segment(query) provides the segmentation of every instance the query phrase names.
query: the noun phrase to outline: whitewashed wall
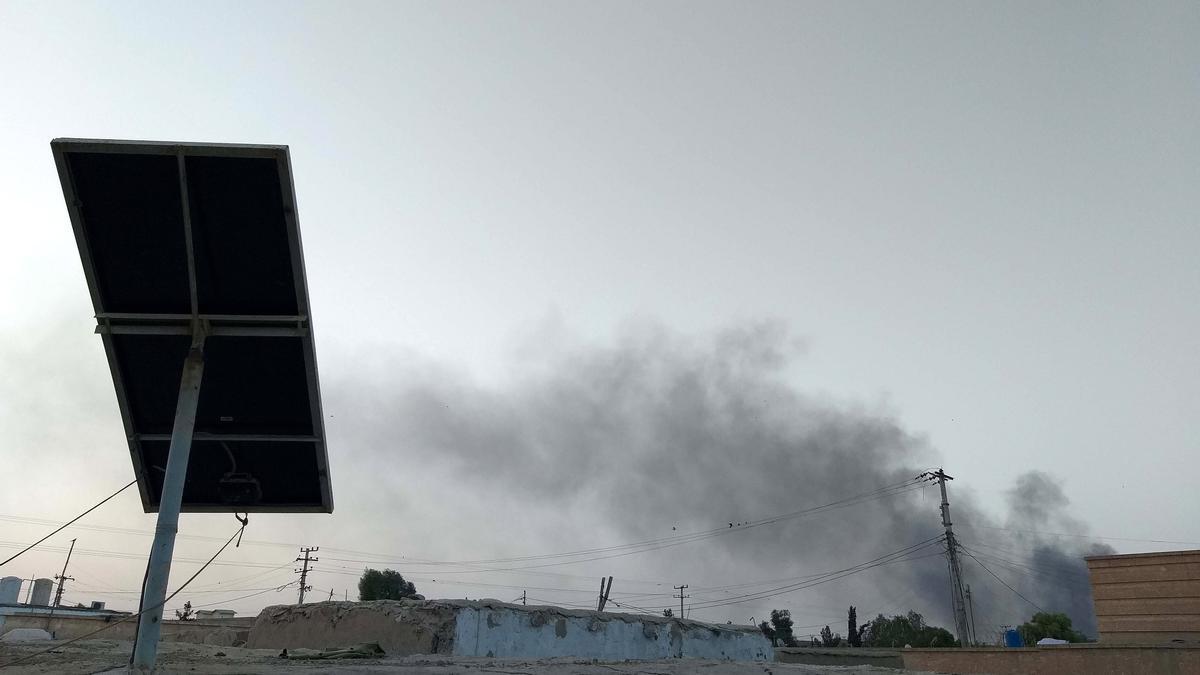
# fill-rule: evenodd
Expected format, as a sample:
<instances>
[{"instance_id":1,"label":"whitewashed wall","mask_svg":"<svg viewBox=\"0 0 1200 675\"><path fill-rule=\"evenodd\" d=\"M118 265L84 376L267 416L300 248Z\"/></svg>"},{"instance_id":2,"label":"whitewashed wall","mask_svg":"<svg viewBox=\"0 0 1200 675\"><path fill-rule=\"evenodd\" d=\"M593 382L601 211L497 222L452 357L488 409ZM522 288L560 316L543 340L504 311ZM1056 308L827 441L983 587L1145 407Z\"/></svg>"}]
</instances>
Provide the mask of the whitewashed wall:
<instances>
[{"instance_id":1,"label":"whitewashed wall","mask_svg":"<svg viewBox=\"0 0 1200 675\"><path fill-rule=\"evenodd\" d=\"M465 603L457 609L453 653L458 656L482 656L500 658L574 657L616 661L673 658L697 658L731 660L773 660L773 650L769 641L756 629L744 627L726 627L691 621L625 614L599 614L594 612L562 610L556 608L516 607L504 603L488 604Z\"/></svg>"}]
</instances>

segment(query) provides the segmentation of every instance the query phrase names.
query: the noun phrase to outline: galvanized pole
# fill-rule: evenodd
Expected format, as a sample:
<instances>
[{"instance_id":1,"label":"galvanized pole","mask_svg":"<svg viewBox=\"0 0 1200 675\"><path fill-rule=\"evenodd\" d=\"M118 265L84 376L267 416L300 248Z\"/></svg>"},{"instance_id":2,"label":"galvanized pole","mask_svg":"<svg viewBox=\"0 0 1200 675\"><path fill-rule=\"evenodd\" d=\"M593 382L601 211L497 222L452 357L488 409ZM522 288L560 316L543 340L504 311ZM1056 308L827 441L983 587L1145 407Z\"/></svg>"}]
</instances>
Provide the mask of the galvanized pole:
<instances>
[{"instance_id":1,"label":"galvanized pole","mask_svg":"<svg viewBox=\"0 0 1200 675\"><path fill-rule=\"evenodd\" d=\"M152 673L155 666L163 612L187 469L204 366L204 332L196 325L191 349L183 365L179 394L159 507L158 518L148 566L135 643L130 665L132 671Z\"/></svg>"}]
</instances>

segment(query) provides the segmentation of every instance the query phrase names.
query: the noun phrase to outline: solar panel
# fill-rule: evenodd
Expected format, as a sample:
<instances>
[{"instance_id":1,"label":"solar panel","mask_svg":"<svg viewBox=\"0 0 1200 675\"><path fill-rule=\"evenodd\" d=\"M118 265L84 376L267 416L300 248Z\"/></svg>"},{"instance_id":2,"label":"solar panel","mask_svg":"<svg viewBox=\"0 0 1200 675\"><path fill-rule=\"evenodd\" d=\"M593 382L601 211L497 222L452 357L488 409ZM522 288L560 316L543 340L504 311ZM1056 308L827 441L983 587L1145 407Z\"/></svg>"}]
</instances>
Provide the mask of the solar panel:
<instances>
[{"instance_id":1,"label":"solar panel","mask_svg":"<svg viewBox=\"0 0 1200 675\"><path fill-rule=\"evenodd\" d=\"M194 144L56 138L52 147L116 392L144 509L153 513L159 507L184 363L197 332L203 332L203 373L182 500L183 512L331 512L333 507L311 321L289 153L287 146Z\"/></svg>"}]
</instances>

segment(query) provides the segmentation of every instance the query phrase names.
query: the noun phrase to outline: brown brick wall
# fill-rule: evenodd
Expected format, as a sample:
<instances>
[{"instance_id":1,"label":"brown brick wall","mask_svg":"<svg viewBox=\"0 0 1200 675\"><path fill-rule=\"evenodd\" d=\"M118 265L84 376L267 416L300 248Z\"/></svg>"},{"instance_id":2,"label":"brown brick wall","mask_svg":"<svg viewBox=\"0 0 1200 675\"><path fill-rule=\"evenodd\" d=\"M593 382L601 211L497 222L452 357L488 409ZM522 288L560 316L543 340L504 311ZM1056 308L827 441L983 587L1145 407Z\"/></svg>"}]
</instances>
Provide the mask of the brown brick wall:
<instances>
[{"instance_id":1,"label":"brown brick wall","mask_svg":"<svg viewBox=\"0 0 1200 675\"><path fill-rule=\"evenodd\" d=\"M1200 597L1162 597L1156 598L1108 599L1094 601L1095 610L1098 615L1113 616L1144 614L1170 615L1179 614L1191 614L1200 615Z\"/></svg>"},{"instance_id":2,"label":"brown brick wall","mask_svg":"<svg viewBox=\"0 0 1200 675\"><path fill-rule=\"evenodd\" d=\"M1173 642L1200 644L1200 550L1143 554L1103 556L1088 558L1100 642L1110 644L1157 644Z\"/></svg>"},{"instance_id":3,"label":"brown brick wall","mask_svg":"<svg viewBox=\"0 0 1200 675\"><path fill-rule=\"evenodd\" d=\"M1140 599L1160 597L1200 597L1200 579L1168 582L1132 582L1126 583L1093 585L1093 598L1097 600L1118 599Z\"/></svg>"},{"instance_id":4,"label":"brown brick wall","mask_svg":"<svg viewBox=\"0 0 1200 675\"><path fill-rule=\"evenodd\" d=\"M901 651L905 669L944 673L1007 675L1126 675L1135 673L1141 675L1187 675L1200 673L1200 649L1164 646L1144 646L1132 647L1093 645L1070 645L1072 646L1014 649L994 648L946 649L906 649Z\"/></svg>"}]
</instances>

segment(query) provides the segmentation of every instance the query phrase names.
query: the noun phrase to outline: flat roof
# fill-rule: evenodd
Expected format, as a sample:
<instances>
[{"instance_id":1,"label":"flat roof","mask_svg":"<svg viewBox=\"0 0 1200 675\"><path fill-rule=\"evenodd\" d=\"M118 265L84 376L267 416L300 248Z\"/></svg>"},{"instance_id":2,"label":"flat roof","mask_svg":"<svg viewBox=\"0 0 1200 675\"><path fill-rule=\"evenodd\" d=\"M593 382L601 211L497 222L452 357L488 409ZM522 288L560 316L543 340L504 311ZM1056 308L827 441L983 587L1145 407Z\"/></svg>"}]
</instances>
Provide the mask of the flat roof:
<instances>
[{"instance_id":1,"label":"flat roof","mask_svg":"<svg viewBox=\"0 0 1200 675\"><path fill-rule=\"evenodd\" d=\"M1117 560L1147 558L1156 558L1178 556L1193 556L1200 555L1200 549L1195 549L1191 550L1175 551L1151 552L1124 554L1113 554L1090 556L1084 558L1085 561L1103 560Z\"/></svg>"}]
</instances>

